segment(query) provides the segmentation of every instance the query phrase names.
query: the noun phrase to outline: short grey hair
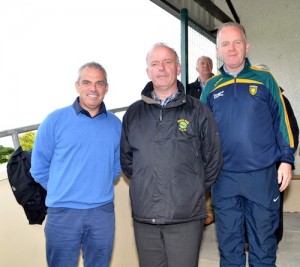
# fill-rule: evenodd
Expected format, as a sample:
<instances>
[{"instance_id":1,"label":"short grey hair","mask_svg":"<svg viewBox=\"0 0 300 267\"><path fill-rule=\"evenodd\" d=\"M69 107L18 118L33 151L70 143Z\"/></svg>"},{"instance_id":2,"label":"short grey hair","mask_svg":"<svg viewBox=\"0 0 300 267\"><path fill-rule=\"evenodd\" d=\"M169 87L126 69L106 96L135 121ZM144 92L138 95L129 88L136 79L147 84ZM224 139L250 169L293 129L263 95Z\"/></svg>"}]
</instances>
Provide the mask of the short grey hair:
<instances>
[{"instance_id":1,"label":"short grey hair","mask_svg":"<svg viewBox=\"0 0 300 267\"><path fill-rule=\"evenodd\" d=\"M162 42L157 42L159 43L154 44L148 52L146 58L146 63L148 66L148 58L149 54L153 51L153 49L159 46L162 46L167 48L173 52L175 56L176 60L176 63L179 64L180 64L179 56L178 55L175 49L171 47L167 44Z\"/></svg>"},{"instance_id":2,"label":"short grey hair","mask_svg":"<svg viewBox=\"0 0 300 267\"><path fill-rule=\"evenodd\" d=\"M238 28L242 31L243 35L244 41L247 42L246 32L244 27L240 24L235 22L226 22L228 23L224 23L219 26L217 33L216 42L218 48L219 46L219 38L220 32L223 28L230 27L234 27Z\"/></svg>"},{"instance_id":3,"label":"short grey hair","mask_svg":"<svg viewBox=\"0 0 300 267\"><path fill-rule=\"evenodd\" d=\"M96 62L89 62L85 64L80 67L78 71L78 75L77 82L81 81L80 80L81 72L86 68L93 68L98 70L102 72L104 76L105 82L107 85L107 73L104 67L100 64Z\"/></svg>"},{"instance_id":4,"label":"short grey hair","mask_svg":"<svg viewBox=\"0 0 300 267\"><path fill-rule=\"evenodd\" d=\"M213 67L213 61L210 57L206 56L202 55L204 56L200 56L196 61L196 66L198 66L200 60L204 59L208 59L211 63Z\"/></svg>"}]
</instances>

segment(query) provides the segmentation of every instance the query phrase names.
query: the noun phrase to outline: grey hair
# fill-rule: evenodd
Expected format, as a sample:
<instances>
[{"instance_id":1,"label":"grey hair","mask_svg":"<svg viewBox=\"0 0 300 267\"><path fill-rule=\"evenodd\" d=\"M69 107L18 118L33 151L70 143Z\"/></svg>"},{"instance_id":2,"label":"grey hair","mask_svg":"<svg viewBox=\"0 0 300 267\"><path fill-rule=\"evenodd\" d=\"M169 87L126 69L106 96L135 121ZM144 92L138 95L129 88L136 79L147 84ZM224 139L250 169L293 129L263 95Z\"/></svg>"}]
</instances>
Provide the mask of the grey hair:
<instances>
[{"instance_id":1,"label":"grey hair","mask_svg":"<svg viewBox=\"0 0 300 267\"><path fill-rule=\"evenodd\" d=\"M100 64L96 62L89 62L85 64L80 67L78 71L78 77L77 82L81 81L80 80L81 72L86 68L93 68L98 70L102 72L104 76L105 82L107 85L107 73L104 67Z\"/></svg>"},{"instance_id":2,"label":"grey hair","mask_svg":"<svg viewBox=\"0 0 300 267\"><path fill-rule=\"evenodd\" d=\"M213 62L211 58L207 56L200 56L196 61L196 66L198 66L199 61L203 59L208 59L211 63L213 67Z\"/></svg>"},{"instance_id":3,"label":"grey hair","mask_svg":"<svg viewBox=\"0 0 300 267\"><path fill-rule=\"evenodd\" d=\"M219 46L219 38L220 32L223 28L228 27L235 27L241 30L243 34L243 38L245 42L247 42L247 38L245 29L241 24L234 22L226 22L228 23L224 23L219 26L217 33L216 42L218 48Z\"/></svg>"},{"instance_id":4,"label":"grey hair","mask_svg":"<svg viewBox=\"0 0 300 267\"><path fill-rule=\"evenodd\" d=\"M175 56L176 60L176 63L179 64L180 64L179 56L178 55L174 48L170 47L168 44L161 42L154 44L148 52L146 58L146 63L148 66L148 59L149 55L153 50L155 48L159 46L162 46L167 48L173 52Z\"/></svg>"}]
</instances>

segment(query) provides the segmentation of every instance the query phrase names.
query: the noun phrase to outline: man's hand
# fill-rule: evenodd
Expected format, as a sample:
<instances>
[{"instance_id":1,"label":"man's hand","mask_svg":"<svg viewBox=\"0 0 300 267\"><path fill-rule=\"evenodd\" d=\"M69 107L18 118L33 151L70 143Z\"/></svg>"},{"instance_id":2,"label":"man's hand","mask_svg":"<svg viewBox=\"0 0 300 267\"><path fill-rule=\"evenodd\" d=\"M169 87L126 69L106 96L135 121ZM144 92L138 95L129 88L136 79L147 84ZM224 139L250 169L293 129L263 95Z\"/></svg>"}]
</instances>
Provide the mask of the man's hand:
<instances>
[{"instance_id":1,"label":"man's hand","mask_svg":"<svg viewBox=\"0 0 300 267\"><path fill-rule=\"evenodd\" d=\"M292 177L292 169L291 164L287 163L282 163L279 165L278 172L278 184L280 184L280 189L279 187L280 192L284 191L289 185L291 181Z\"/></svg>"}]
</instances>

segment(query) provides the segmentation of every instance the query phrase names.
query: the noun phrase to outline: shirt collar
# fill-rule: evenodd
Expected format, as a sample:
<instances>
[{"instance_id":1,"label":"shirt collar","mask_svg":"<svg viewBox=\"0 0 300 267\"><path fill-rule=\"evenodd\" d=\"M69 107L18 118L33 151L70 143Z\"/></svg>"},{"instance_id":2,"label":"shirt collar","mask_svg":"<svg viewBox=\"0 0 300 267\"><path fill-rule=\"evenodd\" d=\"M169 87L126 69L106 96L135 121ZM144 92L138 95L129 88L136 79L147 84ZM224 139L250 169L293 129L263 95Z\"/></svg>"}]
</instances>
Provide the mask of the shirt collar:
<instances>
[{"instance_id":1,"label":"shirt collar","mask_svg":"<svg viewBox=\"0 0 300 267\"><path fill-rule=\"evenodd\" d=\"M178 89L177 88L176 92L175 92L170 96L163 100L159 99L158 95L157 97L156 95L154 91L154 89L151 93L152 98L156 101L162 106L165 106L170 102L176 98L179 93Z\"/></svg>"},{"instance_id":2,"label":"shirt collar","mask_svg":"<svg viewBox=\"0 0 300 267\"><path fill-rule=\"evenodd\" d=\"M198 80L199 84L202 89L206 86L205 85L199 78Z\"/></svg>"},{"instance_id":3,"label":"shirt collar","mask_svg":"<svg viewBox=\"0 0 300 267\"><path fill-rule=\"evenodd\" d=\"M73 107L77 115L79 115L79 113L81 113L89 117L91 117L88 111L82 108L79 103L79 97L77 97L74 102L73 105ZM97 116L103 113L107 114L107 112L104 102L102 102L99 108L99 114L95 115Z\"/></svg>"},{"instance_id":4,"label":"shirt collar","mask_svg":"<svg viewBox=\"0 0 300 267\"><path fill-rule=\"evenodd\" d=\"M224 65L224 71L228 74L236 78L238 75L243 69L237 72L232 72L228 71L228 70L225 64Z\"/></svg>"}]
</instances>

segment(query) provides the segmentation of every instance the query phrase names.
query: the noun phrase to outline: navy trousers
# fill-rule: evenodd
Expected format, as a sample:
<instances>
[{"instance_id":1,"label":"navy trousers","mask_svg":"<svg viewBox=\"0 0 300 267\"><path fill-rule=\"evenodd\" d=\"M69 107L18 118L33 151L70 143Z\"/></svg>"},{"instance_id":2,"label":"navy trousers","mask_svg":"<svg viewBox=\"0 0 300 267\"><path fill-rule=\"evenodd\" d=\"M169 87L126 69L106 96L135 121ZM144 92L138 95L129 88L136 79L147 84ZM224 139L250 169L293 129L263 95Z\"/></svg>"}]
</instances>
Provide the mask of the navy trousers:
<instances>
[{"instance_id":1,"label":"navy trousers","mask_svg":"<svg viewBox=\"0 0 300 267\"><path fill-rule=\"evenodd\" d=\"M212 187L212 198L215 211L215 220L220 253L220 267L235 266L246 266L246 256L244 248L245 244L245 230L248 237L249 251L249 256L248 261L250 266L260 267L275 266L277 245L277 238L275 232L279 224L280 193L277 181L277 176L276 165L262 170L245 173L238 173L221 171L216 183Z\"/></svg>"}]
</instances>

